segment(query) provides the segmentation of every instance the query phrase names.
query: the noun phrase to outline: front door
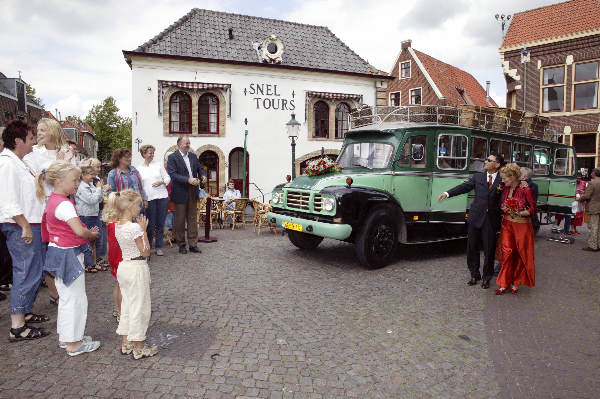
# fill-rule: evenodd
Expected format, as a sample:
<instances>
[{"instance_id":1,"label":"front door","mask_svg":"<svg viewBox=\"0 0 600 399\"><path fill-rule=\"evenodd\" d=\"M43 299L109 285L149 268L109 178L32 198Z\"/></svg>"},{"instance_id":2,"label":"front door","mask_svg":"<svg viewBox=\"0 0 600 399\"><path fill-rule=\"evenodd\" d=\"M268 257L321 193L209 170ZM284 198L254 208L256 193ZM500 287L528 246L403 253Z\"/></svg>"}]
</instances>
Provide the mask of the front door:
<instances>
[{"instance_id":1,"label":"front door","mask_svg":"<svg viewBox=\"0 0 600 399\"><path fill-rule=\"evenodd\" d=\"M431 190L431 154L430 145L427 134L409 133L405 138L404 144L399 151L396 162L394 166L394 174L392 188L395 196L405 212L417 213L415 221L426 222L426 220L420 220L429 213L431 200L430 196ZM419 215L421 212L423 216Z\"/></svg>"},{"instance_id":2,"label":"front door","mask_svg":"<svg viewBox=\"0 0 600 399\"><path fill-rule=\"evenodd\" d=\"M239 190L243 197L247 197L249 190L249 155L246 151L246 174L245 178L246 182L246 193L243 192L243 183L244 179L243 174L243 169L244 161L243 163L244 153L243 148L237 147L232 150L229 155L229 179L234 181L235 189Z\"/></svg>"}]
</instances>

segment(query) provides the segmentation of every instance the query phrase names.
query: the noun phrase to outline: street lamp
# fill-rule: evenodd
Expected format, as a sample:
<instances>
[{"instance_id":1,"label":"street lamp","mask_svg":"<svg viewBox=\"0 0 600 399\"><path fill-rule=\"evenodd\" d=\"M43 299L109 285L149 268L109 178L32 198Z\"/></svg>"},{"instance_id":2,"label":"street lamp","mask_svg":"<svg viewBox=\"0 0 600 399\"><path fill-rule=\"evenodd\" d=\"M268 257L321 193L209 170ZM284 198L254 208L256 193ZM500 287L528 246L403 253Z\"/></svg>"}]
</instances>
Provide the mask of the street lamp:
<instances>
[{"instance_id":1,"label":"street lamp","mask_svg":"<svg viewBox=\"0 0 600 399\"><path fill-rule=\"evenodd\" d=\"M300 124L295 118L295 113L291 113L291 118L286 124L286 128L287 136L291 139L292 157L292 179L295 179L296 175L295 174L295 153L296 139L299 133Z\"/></svg>"},{"instance_id":2,"label":"street lamp","mask_svg":"<svg viewBox=\"0 0 600 399\"><path fill-rule=\"evenodd\" d=\"M511 15L499 14L495 14L495 18L497 21L497 22L501 24L502 34L503 39L504 37L505 29L509 22L512 16Z\"/></svg>"}]
</instances>

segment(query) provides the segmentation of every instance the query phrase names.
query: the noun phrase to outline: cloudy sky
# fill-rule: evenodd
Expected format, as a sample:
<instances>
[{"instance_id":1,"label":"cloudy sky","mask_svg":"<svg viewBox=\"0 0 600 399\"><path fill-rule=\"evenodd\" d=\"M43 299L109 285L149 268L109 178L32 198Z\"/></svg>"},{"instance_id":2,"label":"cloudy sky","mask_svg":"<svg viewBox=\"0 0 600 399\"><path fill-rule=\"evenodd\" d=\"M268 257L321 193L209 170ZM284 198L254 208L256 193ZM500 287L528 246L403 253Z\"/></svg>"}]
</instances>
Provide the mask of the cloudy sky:
<instances>
[{"instance_id":1,"label":"cloudy sky","mask_svg":"<svg viewBox=\"0 0 600 399\"><path fill-rule=\"evenodd\" d=\"M501 28L494 18L495 13L509 14L558 2L558 0L505 0L501 2L489 0L294 0L287 1L244 0L159 0L153 1L131 0L0 0L0 38L0 71L8 77L17 77L20 70L23 79L34 87L49 111L58 109L63 116L74 115L85 117L90 108L108 96L115 97L122 114L128 116L131 112L131 73L120 50L132 50L154 36L195 7L327 26L352 49L379 69L390 72L402 40L411 39L413 47L472 73L483 86L486 79L492 82L491 95L503 106L505 86L497 50L501 43Z\"/></svg>"}]
</instances>

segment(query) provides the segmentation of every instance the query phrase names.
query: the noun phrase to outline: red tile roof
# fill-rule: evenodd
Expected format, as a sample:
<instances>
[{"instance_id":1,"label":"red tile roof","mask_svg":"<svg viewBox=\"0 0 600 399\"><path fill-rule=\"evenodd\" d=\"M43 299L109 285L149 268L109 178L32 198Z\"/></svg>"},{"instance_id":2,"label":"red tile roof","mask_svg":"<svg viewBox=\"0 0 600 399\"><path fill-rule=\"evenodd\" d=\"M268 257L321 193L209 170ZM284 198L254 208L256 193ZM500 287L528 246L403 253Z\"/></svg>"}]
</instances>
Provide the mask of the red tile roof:
<instances>
[{"instance_id":1,"label":"red tile roof","mask_svg":"<svg viewBox=\"0 0 600 399\"><path fill-rule=\"evenodd\" d=\"M83 121L79 122L80 121L63 120L65 121L60 121L61 126L64 128L74 128L80 131L85 131L90 133L95 136L95 133L91 127L87 123Z\"/></svg>"},{"instance_id":2,"label":"red tile roof","mask_svg":"<svg viewBox=\"0 0 600 399\"><path fill-rule=\"evenodd\" d=\"M572 0L548 6L534 9L515 14L503 42L502 48L511 47L549 39L565 37L572 35L600 29L600 0Z\"/></svg>"},{"instance_id":3,"label":"red tile roof","mask_svg":"<svg viewBox=\"0 0 600 399\"><path fill-rule=\"evenodd\" d=\"M468 104L482 106L498 106L490 96L490 104L486 100L486 91L477 81L472 75L458 68L443 62L413 48L413 50L442 94L447 100L448 105ZM463 94L462 98L459 89Z\"/></svg>"}]
</instances>

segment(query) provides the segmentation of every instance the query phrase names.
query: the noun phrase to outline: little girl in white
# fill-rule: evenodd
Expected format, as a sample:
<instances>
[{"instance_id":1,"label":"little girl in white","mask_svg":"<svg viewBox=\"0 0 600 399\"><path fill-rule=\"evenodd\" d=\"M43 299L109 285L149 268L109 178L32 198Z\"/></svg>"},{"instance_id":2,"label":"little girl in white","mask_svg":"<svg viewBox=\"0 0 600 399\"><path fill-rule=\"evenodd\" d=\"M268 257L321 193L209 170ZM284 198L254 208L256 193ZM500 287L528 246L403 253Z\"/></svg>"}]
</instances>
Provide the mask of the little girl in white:
<instances>
[{"instance_id":1,"label":"little girl in white","mask_svg":"<svg viewBox=\"0 0 600 399\"><path fill-rule=\"evenodd\" d=\"M123 259L118 266L117 277L122 296L120 320L116 333L123 336L121 354L131 354L135 360L153 356L158 352L156 347L145 345L146 333L149 325L151 313L150 284L150 274L146 258L150 255L150 248L146 231L148 222L145 216L139 215L142 198L137 192L129 189L115 193L111 193L104 209L103 217L118 221L115 227L115 236L121 249ZM137 223L131 221L136 218Z\"/></svg>"},{"instance_id":2,"label":"little girl in white","mask_svg":"<svg viewBox=\"0 0 600 399\"><path fill-rule=\"evenodd\" d=\"M90 242L95 240L99 234L98 227L88 230L79 218L73 202L67 196L75 194L79 183L80 170L69 162L60 160L54 162L39 174L36 180L38 197L44 198L44 182L53 187L53 192L48 199L42 219L42 240L49 243L45 261L44 270L53 275L60 298L58 305L57 330L59 337L59 346L72 356L94 351L100 347L100 341L92 341L91 337L84 336L87 314L88 303L85 289L85 275L83 265L84 252L88 251Z\"/></svg>"}]
</instances>

